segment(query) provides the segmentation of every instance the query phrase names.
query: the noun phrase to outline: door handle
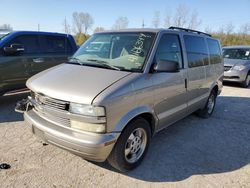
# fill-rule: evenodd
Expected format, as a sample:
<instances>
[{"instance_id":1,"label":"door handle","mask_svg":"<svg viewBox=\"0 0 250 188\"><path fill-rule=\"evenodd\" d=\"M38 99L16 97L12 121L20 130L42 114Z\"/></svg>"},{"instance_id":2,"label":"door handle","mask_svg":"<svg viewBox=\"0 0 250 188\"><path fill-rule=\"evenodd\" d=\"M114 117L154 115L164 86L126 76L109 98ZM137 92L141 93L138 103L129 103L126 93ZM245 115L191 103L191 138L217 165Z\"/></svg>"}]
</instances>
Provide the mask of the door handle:
<instances>
[{"instance_id":1,"label":"door handle","mask_svg":"<svg viewBox=\"0 0 250 188\"><path fill-rule=\"evenodd\" d=\"M37 63L43 63L44 62L44 58L36 58L32 60L34 61L32 62Z\"/></svg>"}]
</instances>

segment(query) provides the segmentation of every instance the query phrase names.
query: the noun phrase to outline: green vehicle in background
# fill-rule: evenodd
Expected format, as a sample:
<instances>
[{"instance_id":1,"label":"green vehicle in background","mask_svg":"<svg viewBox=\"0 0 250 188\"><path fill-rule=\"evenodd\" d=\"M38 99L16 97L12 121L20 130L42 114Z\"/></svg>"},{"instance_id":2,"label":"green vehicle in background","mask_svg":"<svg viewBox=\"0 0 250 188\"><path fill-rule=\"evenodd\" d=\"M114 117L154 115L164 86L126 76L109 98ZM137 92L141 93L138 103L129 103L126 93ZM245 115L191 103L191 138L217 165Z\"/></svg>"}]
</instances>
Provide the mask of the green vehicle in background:
<instances>
[{"instance_id":1,"label":"green vehicle in background","mask_svg":"<svg viewBox=\"0 0 250 188\"><path fill-rule=\"evenodd\" d=\"M25 31L16 31L0 36L0 96L7 92L14 90L25 88L25 84L26 80L35 74L49 68L62 63L66 62L69 57L77 50L77 46L74 39L71 35L56 33L45 32Z\"/></svg>"}]
</instances>

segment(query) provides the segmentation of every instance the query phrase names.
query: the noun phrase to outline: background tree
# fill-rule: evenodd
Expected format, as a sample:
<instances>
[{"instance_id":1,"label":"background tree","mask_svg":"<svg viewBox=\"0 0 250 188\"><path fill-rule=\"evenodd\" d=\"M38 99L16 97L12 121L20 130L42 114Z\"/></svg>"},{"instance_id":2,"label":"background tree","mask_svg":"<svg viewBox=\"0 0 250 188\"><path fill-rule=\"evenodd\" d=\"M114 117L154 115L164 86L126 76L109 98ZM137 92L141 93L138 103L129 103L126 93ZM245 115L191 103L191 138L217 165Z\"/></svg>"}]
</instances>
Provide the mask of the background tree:
<instances>
[{"instance_id":1,"label":"background tree","mask_svg":"<svg viewBox=\"0 0 250 188\"><path fill-rule=\"evenodd\" d=\"M159 11L155 11L154 14L153 21L152 19L152 24L154 28L159 28L160 24L160 12Z\"/></svg>"},{"instance_id":2,"label":"background tree","mask_svg":"<svg viewBox=\"0 0 250 188\"><path fill-rule=\"evenodd\" d=\"M0 30L12 31L13 29L11 25L9 24L2 24L4 25L0 25Z\"/></svg>"},{"instance_id":3,"label":"background tree","mask_svg":"<svg viewBox=\"0 0 250 188\"><path fill-rule=\"evenodd\" d=\"M248 23L244 23L246 24L241 25L239 32L240 33L246 35L250 35L250 22Z\"/></svg>"},{"instance_id":4,"label":"background tree","mask_svg":"<svg viewBox=\"0 0 250 188\"><path fill-rule=\"evenodd\" d=\"M124 29L128 27L129 22L127 17L119 17L115 22L112 28L115 30Z\"/></svg>"},{"instance_id":5,"label":"background tree","mask_svg":"<svg viewBox=\"0 0 250 188\"><path fill-rule=\"evenodd\" d=\"M194 10L193 11L189 11L191 10L185 5L181 4L175 9L175 12L172 17L168 12L164 20L164 27L168 28L168 27L172 26L179 27L183 27L191 29L198 29L202 22L199 18L198 12Z\"/></svg>"},{"instance_id":6,"label":"background tree","mask_svg":"<svg viewBox=\"0 0 250 188\"><path fill-rule=\"evenodd\" d=\"M189 9L186 5L180 4L176 9L175 15L173 21L174 19L174 26L179 27L185 27L187 22L188 18L187 18L189 14Z\"/></svg>"},{"instance_id":7,"label":"background tree","mask_svg":"<svg viewBox=\"0 0 250 188\"><path fill-rule=\"evenodd\" d=\"M164 20L164 27L166 28L170 28L168 27L172 26L172 19L170 14L167 14Z\"/></svg>"},{"instance_id":8,"label":"background tree","mask_svg":"<svg viewBox=\"0 0 250 188\"><path fill-rule=\"evenodd\" d=\"M89 13L79 12L74 12L72 16L73 18L73 25L75 33L83 33L83 31L86 35L88 31L93 25L94 23L94 21L92 17Z\"/></svg>"},{"instance_id":9,"label":"background tree","mask_svg":"<svg viewBox=\"0 0 250 188\"><path fill-rule=\"evenodd\" d=\"M83 33L79 33L75 35L74 34L74 38L78 46L79 44L79 46L82 45L90 36Z\"/></svg>"},{"instance_id":10,"label":"background tree","mask_svg":"<svg viewBox=\"0 0 250 188\"><path fill-rule=\"evenodd\" d=\"M198 14L197 11L193 11L193 13L191 15L188 26L189 29L196 29L200 26L202 22L201 19L198 18Z\"/></svg>"},{"instance_id":11,"label":"background tree","mask_svg":"<svg viewBox=\"0 0 250 188\"><path fill-rule=\"evenodd\" d=\"M106 30L102 27L97 27L94 29L94 33L103 31Z\"/></svg>"},{"instance_id":12,"label":"background tree","mask_svg":"<svg viewBox=\"0 0 250 188\"><path fill-rule=\"evenodd\" d=\"M225 27L225 30L227 35L232 34L234 30L234 24L233 26L232 22L228 23Z\"/></svg>"}]
</instances>

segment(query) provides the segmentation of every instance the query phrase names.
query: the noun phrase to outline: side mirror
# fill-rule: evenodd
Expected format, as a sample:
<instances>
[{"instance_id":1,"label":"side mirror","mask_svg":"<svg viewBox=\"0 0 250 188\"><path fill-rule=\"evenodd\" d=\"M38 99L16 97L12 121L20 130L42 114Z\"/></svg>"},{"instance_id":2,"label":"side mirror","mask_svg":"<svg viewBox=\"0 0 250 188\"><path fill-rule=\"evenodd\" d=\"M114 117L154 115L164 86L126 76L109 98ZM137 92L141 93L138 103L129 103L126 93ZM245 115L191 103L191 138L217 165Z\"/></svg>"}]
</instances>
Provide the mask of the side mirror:
<instances>
[{"instance_id":1,"label":"side mirror","mask_svg":"<svg viewBox=\"0 0 250 188\"><path fill-rule=\"evenodd\" d=\"M175 61L165 60L160 60L156 62L153 66L153 72L179 72L179 63Z\"/></svg>"},{"instance_id":2,"label":"side mirror","mask_svg":"<svg viewBox=\"0 0 250 188\"><path fill-rule=\"evenodd\" d=\"M12 44L8 47L4 47L4 52L8 55L14 55L24 52L24 46L20 44Z\"/></svg>"}]
</instances>

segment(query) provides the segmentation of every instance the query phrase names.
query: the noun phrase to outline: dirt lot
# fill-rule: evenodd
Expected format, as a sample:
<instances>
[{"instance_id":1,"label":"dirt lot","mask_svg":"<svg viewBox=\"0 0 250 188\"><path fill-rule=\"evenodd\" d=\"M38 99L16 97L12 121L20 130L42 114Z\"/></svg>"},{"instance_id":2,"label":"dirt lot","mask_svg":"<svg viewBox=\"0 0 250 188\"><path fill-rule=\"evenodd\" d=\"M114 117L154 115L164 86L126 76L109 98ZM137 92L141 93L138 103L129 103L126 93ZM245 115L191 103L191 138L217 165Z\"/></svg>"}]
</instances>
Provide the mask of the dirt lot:
<instances>
[{"instance_id":1,"label":"dirt lot","mask_svg":"<svg viewBox=\"0 0 250 188\"><path fill-rule=\"evenodd\" d=\"M126 174L121 174L115 171L106 164L96 164L88 162L83 159L51 145L43 146L42 142L37 139L33 136L23 120L22 116L14 112L13 109L17 100L24 98L27 94L23 94L1 97L0 100L0 163L6 162L13 166L8 170L0 170L0 187L93 187L193 187L201 188L212 187L250 187L250 88L246 89L240 88L236 86L229 85L224 87L222 94L218 97L217 104L213 117L209 119L201 119L192 115L161 132L154 137L149 152L141 166L135 170Z\"/></svg>"}]
</instances>

